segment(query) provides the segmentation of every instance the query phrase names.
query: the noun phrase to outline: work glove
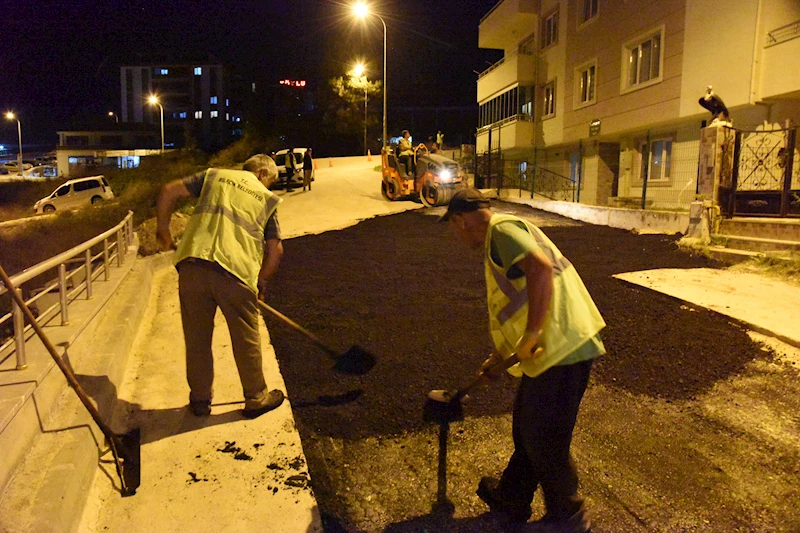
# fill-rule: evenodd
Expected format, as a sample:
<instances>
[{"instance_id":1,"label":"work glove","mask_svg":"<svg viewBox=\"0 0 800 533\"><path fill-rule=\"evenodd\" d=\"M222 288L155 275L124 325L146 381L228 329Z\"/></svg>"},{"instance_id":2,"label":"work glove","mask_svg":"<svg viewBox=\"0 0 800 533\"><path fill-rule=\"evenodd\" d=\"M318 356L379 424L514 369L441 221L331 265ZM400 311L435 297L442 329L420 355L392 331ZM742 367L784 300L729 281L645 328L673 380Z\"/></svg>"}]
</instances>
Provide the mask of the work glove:
<instances>
[{"instance_id":1,"label":"work glove","mask_svg":"<svg viewBox=\"0 0 800 533\"><path fill-rule=\"evenodd\" d=\"M517 343L515 350L520 361L523 361L533 359L542 355L544 351L538 344L541 334L541 330L535 332L526 330Z\"/></svg>"}]
</instances>

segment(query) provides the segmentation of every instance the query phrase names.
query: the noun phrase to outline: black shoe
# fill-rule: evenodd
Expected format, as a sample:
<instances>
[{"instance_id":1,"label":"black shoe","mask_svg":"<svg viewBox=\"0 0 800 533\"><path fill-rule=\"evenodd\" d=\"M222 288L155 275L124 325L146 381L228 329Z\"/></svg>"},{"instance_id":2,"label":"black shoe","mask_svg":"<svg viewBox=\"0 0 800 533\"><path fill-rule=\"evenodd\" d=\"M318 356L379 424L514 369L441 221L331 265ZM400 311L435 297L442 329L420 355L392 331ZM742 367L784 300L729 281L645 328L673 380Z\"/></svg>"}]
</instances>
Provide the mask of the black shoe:
<instances>
[{"instance_id":1,"label":"black shoe","mask_svg":"<svg viewBox=\"0 0 800 533\"><path fill-rule=\"evenodd\" d=\"M477 494L489 507L492 512L496 512L504 514L511 522L522 523L526 522L530 517L532 512L529 504L519 503L511 501L504 495L500 485L500 479L489 477L483 477L479 483Z\"/></svg>"},{"instance_id":2,"label":"black shoe","mask_svg":"<svg viewBox=\"0 0 800 533\"><path fill-rule=\"evenodd\" d=\"M284 400L284 395L282 391L275 389L268 393L265 400L266 402L263 406L252 409L243 409L242 413L245 418L253 419L280 406Z\"/></svg>"},{"instance_id":3,"label":"black shoe","mask_svg":"<svg viewBox=\"0 0 800 533\"><path fill-rule=\"evenodd\" d=\"M189 407L193 415L199 417L206 417L210 415L211 411L210 407L211 401L190 401Z\"/></svg>"},{"instance_id":4,"label":"black shoe","mask_svg":"<svg viewBox=\"0 0 800 533\"><path fill-rule=\"evenodd\" d=\"M532 522L526 526L526 533L591 533L591 522L586 512L585 505L581 504L580 509L570 516L566 517L558 517L548 512L541 518Z\"/></svg>"}]
</instances>

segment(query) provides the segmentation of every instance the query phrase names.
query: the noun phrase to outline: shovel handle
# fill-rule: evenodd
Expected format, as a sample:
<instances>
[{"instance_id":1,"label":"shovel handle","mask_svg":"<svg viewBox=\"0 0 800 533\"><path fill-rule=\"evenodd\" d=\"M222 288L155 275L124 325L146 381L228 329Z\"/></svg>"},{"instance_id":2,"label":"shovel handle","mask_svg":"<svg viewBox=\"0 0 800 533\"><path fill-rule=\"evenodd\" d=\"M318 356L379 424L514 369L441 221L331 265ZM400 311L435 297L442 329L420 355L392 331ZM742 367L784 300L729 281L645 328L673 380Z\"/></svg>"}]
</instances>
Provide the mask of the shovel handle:
<instances>
[{"instance_id":1,"label":"shovel handle","mask_svg":"<svg viewBox=\"0 0 800 533\"><path fill-rule=\"evenodd\" d=\"M491 367L485 370L482 370L474 380L464 387L456 392L453 401L459 401L468 393L483 382L484 377L488 373L502 370L506 370L519 362L518 354L514 353L514 354Z\"/></svg>"},{"instance_id":2,"label":"shovel handle","mask_svg":"<svg viewBox=\"0 0 800 533\"><path fill-rule=\"evenodd\" d=\"M311 340L315 345L333 357L338 358L340 354L325 344L315 335L288 317L259 299L257 302L260 307L288 325L301 333Z\"/></svg>"}]
</instances>

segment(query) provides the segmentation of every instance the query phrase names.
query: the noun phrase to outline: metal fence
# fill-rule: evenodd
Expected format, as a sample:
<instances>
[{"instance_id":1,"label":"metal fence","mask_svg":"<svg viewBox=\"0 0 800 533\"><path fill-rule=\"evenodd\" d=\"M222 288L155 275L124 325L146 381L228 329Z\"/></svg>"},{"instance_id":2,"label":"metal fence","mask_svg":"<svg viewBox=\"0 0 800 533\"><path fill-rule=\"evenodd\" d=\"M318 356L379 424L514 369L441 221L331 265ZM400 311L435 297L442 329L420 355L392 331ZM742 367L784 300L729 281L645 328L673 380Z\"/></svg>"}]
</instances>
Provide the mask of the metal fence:
<instances>
[{"instance_id":1,"label":"metal fence","mask_svg":"<svg viewBox=\"0 0 800 533\"><path fill-rule=\"evenodd\" d=\"M122 265L128 247L133 241L133 212L129 211L125 218L116 226L101 234L71 249L18 273L10 278L17 291L22 295L22 285L49 271L58 270L57 278L40 289L30 292L34 295L25 300L26 305L38 308L49 294L58 294L58 301L44 309L39 309L37 320L40 324L44 324L59 316L61 325L69 325L69 305L83 293L86 299L92 299L94 281L102 275L105 282L110 280L110 267ZM0 345L0 354L3 358L11 353L10 349L13 344L16 357L16 370L26 369L25 340L33 334L33 328L29 325L25 326L23 310L12 300L11 311L0 317L0 329L6 329L8 324L12 324L13 334ZM0 286L0 296L7 295L8 289L4 286Z\"/></svg>"},{"instance_id":2,"label":"metal fence","mask_svg":"<svg viewBox=\"0 0 800 533\"><path fill-rule=\"evenodd\" d=\"M576 182L569 178L547 169L534 165L526 159L507 159L498 153L478 155L475 159L475 186L484 189L497 189L498 193L502 189L517 189L520 193L524 191L550 199L562 201L576 201L578 191Z\"/></svg>"}]
</instances>

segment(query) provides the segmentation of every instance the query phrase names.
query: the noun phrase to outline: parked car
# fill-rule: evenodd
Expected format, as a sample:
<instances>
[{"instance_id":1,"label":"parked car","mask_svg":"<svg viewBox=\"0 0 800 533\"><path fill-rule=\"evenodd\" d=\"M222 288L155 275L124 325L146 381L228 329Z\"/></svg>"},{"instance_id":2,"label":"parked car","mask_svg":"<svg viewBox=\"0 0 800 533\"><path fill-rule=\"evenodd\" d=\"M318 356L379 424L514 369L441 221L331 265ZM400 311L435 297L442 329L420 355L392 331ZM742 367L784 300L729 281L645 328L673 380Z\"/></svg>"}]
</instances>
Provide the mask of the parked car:
<instances>
[{"instance_id":1,"label":"parked car","mask_svg":"<svg viewBox=\"0 0 800 533\"><path fill-rule=\"evenodd\" d=\"M1 165L0 168L0 175L8 175L9 173L9 171L3 167Z\"/></svg>"},{"instance_id":2,"label":"parked car","mask_svg":"<svg viewBox=\"0 0 800 533\"><path fill-rule=\"evenodd\" d=\"M53 193L35 203L34 207L35 213L47 213L59 210L76 208L88 205L95 205L103 201L114 198L113 192L104 176L100 175L70 180L58 187Z\"/></svg>"},{"instance_id":3,"label":"parked car","mask_svg":"<svg viewBox=\"0 0 800 533\"><path fill-rule=\"evenodd\" d=\"M295 163L295 170L291 179L291 187L298 186L302 187L303 181L303 159L307 148L294 148L293 152ZM285 166L288 149L284 149L277 151L274 158L277 167L279 177L272 188L277 188L284 187L286 182L286 166ZM314 181L314 172L312 169L312 181Z\"/></svg>"},{"instance_id":4,"label":"parked car","mask_svg":"<svg viewBox=\"0 0 800 533\"><path fill-rule=\"evenodd\" d=\"M24 171L23 174L25 177L36 178L54 178L58 177L58 170L56 166L48 165L39 165L33 167L29 170Z\"/></svg>"},{"instance_id":5,"label":"parked car","mask_svg":"<svg viewBox=\"0 0 800 533\"><path fill-rule=\"evenodd\" d=\"M3 164L2 166L11 173L17 173L19 168L17 161L10 161ZM23 170L29 170L33 165L23 162Z\"/></svg>"}]
</instances>

